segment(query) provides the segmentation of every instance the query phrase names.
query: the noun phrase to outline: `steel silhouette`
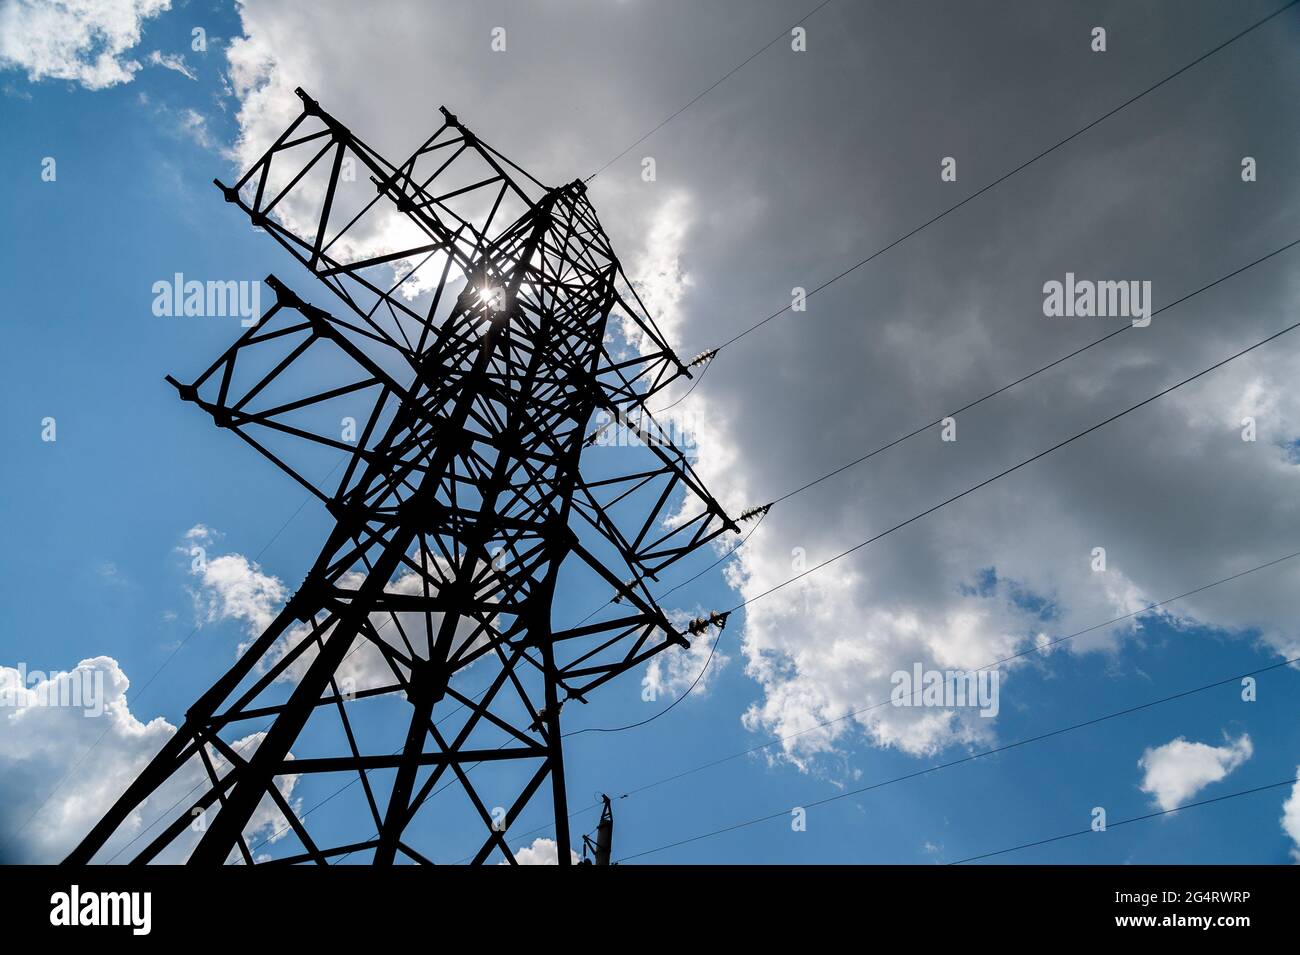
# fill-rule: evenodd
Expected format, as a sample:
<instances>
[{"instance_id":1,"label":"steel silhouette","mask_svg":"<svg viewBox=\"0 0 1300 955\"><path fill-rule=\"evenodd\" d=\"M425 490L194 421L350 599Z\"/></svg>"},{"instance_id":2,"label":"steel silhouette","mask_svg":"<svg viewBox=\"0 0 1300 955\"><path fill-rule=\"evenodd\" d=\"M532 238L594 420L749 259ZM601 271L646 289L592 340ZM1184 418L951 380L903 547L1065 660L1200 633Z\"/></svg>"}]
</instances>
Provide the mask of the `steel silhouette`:
<instances>
[{"instance_id":1,"label":"steel silhouette","mask_svg":"<svg viewBox=\"0 0 1300 955\"><path fill-rule=\"evenodd\" d=\"M85 864L115 850L133 861L241 862L433 861L449 834L472 833L473 861L515 860L508 831L530 800L548 790L560 863L571 861L560 719L565 706L655 655L725 623L724 616L671 620L648 589L666 567L736 528L645 403L689 370L668 345L628 281L580 181L548 189L442 110L442 124L403 164L393 166L300 90L301 115L224 195L329 288L343 307L330 311L309 303L272 275L275 304L197 379L175 389L311 492L335 522L324 545L292 599L195 704L171 739L65 861ZM612 597L605 609L576 625L566 607L596 585ZM319 777L338 781L337 796L306 806L300 782ZM626 437L636 450L587 454L611 433Z\"/></svg>"}]
</instances>

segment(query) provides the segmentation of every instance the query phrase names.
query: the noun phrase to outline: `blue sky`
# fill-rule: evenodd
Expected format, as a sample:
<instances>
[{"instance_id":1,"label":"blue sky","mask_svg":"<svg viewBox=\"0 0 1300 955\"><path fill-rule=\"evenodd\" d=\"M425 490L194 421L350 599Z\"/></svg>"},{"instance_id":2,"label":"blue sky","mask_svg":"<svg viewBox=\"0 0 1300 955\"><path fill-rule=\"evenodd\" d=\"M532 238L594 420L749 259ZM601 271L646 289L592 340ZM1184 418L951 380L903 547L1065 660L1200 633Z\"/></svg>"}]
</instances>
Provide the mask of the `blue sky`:
<instances>
[{"instance_id":1,"label":"blue sky","mask_svg":"<svg viewBox=\"0 0 1300 955\"><path fill-rule=\"evenodd\" d=\"M19 67L0 72L1 201L7 344L0 359L7 396L0 487L9 544L0 558L6 609L0 665L67 671L88 657L111 656L130 680L129 708L137 719L179 723L188 704L231 664L247 629L238 619L198 620L185 534L198 524L215 531L209 554L242 554L292 590L316 554L330 521L286 476L178 399L163 377L193 378L241 333L237 319L154 316L152 284L173 276L254 280L274 271L323 304L302 269L226 204L209 181L235 177L227 149L240 135L239 100L225 89L227 39L248 28L233 6L191 4L147 20L131 55L144 62L150 50L182 54L197 79L147 64L128 82L97 90L59 79L31 80ZM1192 790L1197 800L1289 778L1300 763L1299 672L1285 667L1260 676L1258 701L1246 703L1235 684L811 810L803 833L778 819L635 860L666 863L929 863L950 861L1087 827L1095 805L1117 820L1153 811L1138 759L1177 738L1221 748L1248 735L1253 754L1224 778ZM1280 651L1246 613L1237 627L1151 617L1102 649L1044 654L1007 672L990 745L1000 745L1279 662ZM938 738L928 756L880 745L855 727L821 752L741 757L616 802L616 859L983 749L981 742ZM747 672L739 640L747 622L738 614L721 637L722 663L698 692L647 727L574 737L566 750L569 799L575 809L758 745L786 724L740 719L773 685ZM1033 863L1287 863L1296 847L1280 822L1289 789L1279 789L1006 856L998 861ZM0 750L33 786L3 819L5 833L19 827L85 747L81 730L61 742L43 737L26 757L18 734ZM569 729L636 723L667 704L642 702L636 674L564 713ZM1250 554L1238 547L1239 567L1185 560L1175 583L1141 583L1138 603L1162 599L1251 565ZM728 608L739 601L719 567L677 593L674 609ZM791 482L763 479L765 455L800 459L805 475L825 471L828 458L770 446L750 450L751 497ZM859 486L832 485L809 506L833 530L854 507ZM649 218L623 209L619 187L592 196L617 241ZM997 577L1019 543L1012 535L1005 556L973 560L965 577L939 575L934 585L955 600L991 565ZM684 299L678 347L714 338L709 302ZM474 848L468 835L440 829L435 815L423 823L437 839L436 861L456 861ZM1109 618L1085 608L1039 621L1049 638ZM944 496L928 491L873 512L874 527L901 518ZM1262 593L1283 593L1295 569L1284 565L1251 576ZM823 271L872 247L834 235ZM52 843L23 832L7 852L40 859ZM308 807L334 791L338 783L317 779L294 791ZM602 596L594 590L555 610L557 619L578 617ZM700 553L668 575L669 586L707 566L717 555ZM1031 588L1015 611L1033 619L1052 598ZM862 287L826 296L829 310L857 309ZM213 39L207 54L190 50L190 26L201 20ZM536 801L515 827L521 833L545 822L546 804ZM714 115L743 124L746 112L723 97ZM94 753L65 785L75 787L102 767ZM1286 239L1290 191L1271 198ZM870 444L846 434L832 465ZM1118 397L1135 400L1157 386L1155 375ZM978 463L953 475L957 488L989 468ZM1107 456L1101 435L1073 461ZM528 167L528 144L510 141L506 153ZM1121 494L1125 458L1116 456L1111 490ZM892 437L906 422L892 417L872 432ZM708 283L703 252L690 266L696 283ZM574 820L575 836L595 826L595 810ZM40 440L45 417L57 420L57 442ZM316 824L340 826L341 799ZM364 136L371 117L339 113ZM58 162L55 182L41 181L43 158ZM836 538L845 547L864 536L853 524ZM1227 34L1217 22L1199 26L1203 40ZM547 172L564 168L564 150L550 151ZM1230 256L1198 273L1206 280L1226 269ZM842 621L827 620L821 636L842 636ZM870 551L891 562L892 537ZM857 415L870 415L871 381ZM1087 405L1078 421L1104 417ZM1044 444L1031 441L1005 464ZM402 146L426 131L417 122ZM588 454L637 453L597 447ZM945 526L947 510L926 520Z\"/></svg>"}]
</instances>

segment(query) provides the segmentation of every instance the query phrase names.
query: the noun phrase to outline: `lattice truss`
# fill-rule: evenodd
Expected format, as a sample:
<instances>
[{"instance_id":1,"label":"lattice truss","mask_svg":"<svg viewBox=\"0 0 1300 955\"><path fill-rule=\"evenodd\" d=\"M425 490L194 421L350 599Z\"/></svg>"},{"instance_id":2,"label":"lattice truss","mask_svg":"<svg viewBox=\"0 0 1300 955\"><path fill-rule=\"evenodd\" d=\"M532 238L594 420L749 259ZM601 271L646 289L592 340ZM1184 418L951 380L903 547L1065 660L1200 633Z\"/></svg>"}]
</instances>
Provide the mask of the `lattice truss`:
<instances>
[{"instance_id":1,"label":"lattice truss","mask_svg":"<svg viewBox=\"0 0 1300 955\"><path fill-rule=\"evenodd\" d=\"M139 862L184 858L192 862L446 861L470 832L468 860L515 859L508 832L532 797L548 788L561 862L568 862L569 833L561 744L561 710L569 702L687 638L654 600L648 586L670 565L736 528L646 407L646 400L689 372L661 336L620 266L580 182L549 190L443 111L443 125L400 166L392 166L300 90L304 111L225 197L315 274L343 304L336 314L308 303L272 275L276 303L203 374L177 391L311 491L336 523L307 577L277 618L190 710L177 733L68 860L88 861L131 836L127 857ZM636 452L582 456L598 420L619 422L638 438ZM591 592L593 582L613 599L579 624L566 594ZM141 805L191 783L161 821L149 828ZM305 778L323 778L308 798Z\"/></svg>"}]
</instances>

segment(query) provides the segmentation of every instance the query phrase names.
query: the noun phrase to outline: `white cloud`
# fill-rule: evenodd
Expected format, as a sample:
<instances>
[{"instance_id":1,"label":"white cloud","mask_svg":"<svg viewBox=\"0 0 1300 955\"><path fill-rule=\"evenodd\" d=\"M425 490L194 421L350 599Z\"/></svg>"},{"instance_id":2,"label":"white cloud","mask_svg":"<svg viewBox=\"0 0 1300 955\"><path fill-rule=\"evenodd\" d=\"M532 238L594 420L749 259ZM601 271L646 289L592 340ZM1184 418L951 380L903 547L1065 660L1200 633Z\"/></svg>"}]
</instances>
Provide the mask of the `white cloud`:
<instances>
[{"instance_id":1,"label":"white cloud","mask_svg":"<svg viewBox=\"0 0 1300 955\"><path fill-rule=\"evenodd\" d=\"M536 838L531 846L520 848L514 851L516 862L520 865L558 865L558 855L557 844L554 840L545 838ZM571 861L575 864L579 862L578 855L570 850ZM504 860L498 864L507 865L510 864Z\"/></svg>"},{"instance_id":2,"label":"white cloud","mask_svg":"<svg viewBox=\"0 0 1300 955\"><path fill-rule=\"evenodd\" d=\"M39 0L5 0L0 6L0 66L24 70L31 81L54 79L75 81L91 91L129 82L141 64L125 55L140 42L143 23L169 9L171 0L76 0L72 2L52 3Z\"/></svg>"},{"instance_id":3,"label":"white cloud","mask_svg":"<svg viewBox=\"0 0 1300 955\"><path fill-rule=\"evenodd\" d=\"M214 144L207 123L206 117L191 108L184 108L178 114L178 128L181 133L187 136L203 148L211 148Z\"/></svg>"},{"instance_id":4,"label":"white cloud","mask_svg":"<svg viewBox=\"0 0 1300 955\"><path fill-rule=\"evenodd\" d=\"M653 209L642 249L631 262L630 275L637 293L662 334L670 341L679 340L684 316L681 305L694 281L684 265L683 257L694 218L695 201L684 190L675 190ZM642 351L650 350L636 337L638 329L630 327L623 331Z\"/></svg>"},{"instance_id":5,"label":"white cloud","mask_svg":"<svg viewBox=\"0 0 1300 955\"><path fill-rule=\"evenodd\" d=\"M168 131L191 140L201 147L211 150L216 145L207 122L207 117L189 106L177 109L153 100L145 93L141 92L138 96L138 100L142 107L150 108L158 118L161 126ZM200 537L205 529L201 526L191 529L191 533L198 532Z\"/></svg>"},{"instance_id":6,"label":"white cloud","mask_svg":"<svg viewBox=\"0 0 1300 955\"><path fill-rule=\"evenodd\" d=\"M1283 830L1291 840L1293 844L1291 852L1295 862L1300 863L1300 781L1293 786L1290 796L1283 804L1283 816L1281 821ZM1296 771L1298 777L1300 777L1300 765Z\"/></svg>"},{"instance_id":7,"label":"white cloud","mask_svg":"<svg viewBox=\"0 0 1300 955\"><path fill-rule=\"evenodd\" d=\"M258 635L270 625L288 595L287 589L277 577L263 572L258 564L237 553L209 557L206 552L215 538L214 532L200 523L186 532L185 538L192 547L180 549L192 557L191 572L199 589L192 592L200 623L235 620L243 623L250 638Z\"/></svg>"},{"instance_id":8,"label":"white cloud","mask_svg":"<svg viewBox=\"0 0 1300 955\"><path fill-rule=\"evenodd\" d=\"M187 64L183 55L177 54L164 54L156 49L149 54L148 61L152 64L181 74L192 80L197 80L197 75Z\"/></svg>"},{"instance_id":9,"label":"white cloud","mask_svg":"<svg viewBox=\"0 0 1300 955\"><path fill-rule=\"evenodd\" d=\"M114 658L101 656L80 661L72 671L58 674L24 673L20 668L0 667L0 795L0 851L7 860L49 864L60 860L79 841L177 729L160 716L144 723L131 712L126 696L130 682ZM141 835L117 861L123 861L144 847L161 826L149 826L208 780L206 771L196 756L135 810L96 859L104 862ZM86 716L82 707L49 704L61 700L59 687L75 680L86 684L102 679L104 712L98 717ZM268 796L258 808L246 831L247 838L265 838L284 826L283 816ZM180 862L198 840L198 833L190 833L169 847L159 861ZM230 742L241 755L251 755L263 734L255 734ZM280 778L280 791L290 799L299 777L287 776ZM217 751L209 750L217 772L225 772L229 764Z\"/></svg>"},{"instance_id":10,"label":"white cloud","mask_svg":"<svg viewBox=\"0 0 1300 955\"><path fill-rule=\"evenodd\" d=\"M1244 734L1236 740L1218 747L1203 743L1193 743L1179 737L1161 746L1145 750L1137 765L1145 772L1140 789L1153 797L1155 803L1161 810L1170 810L1191 800L1205 787L1221 780L1251 757L1253 753L1253 745L1248 735Z\"/></svg>"},{"instance_id":11,"label":"white cloud","mask_svg":"<svg viewBox=\"0 0 1300 955\"><path fill-rule=\"evenodd\" d=\"M246 622L251 633L259 633L269 625L286 595L285 588L278 578L262 572L258 565L242 555L233 553L219 556L207 561L198 575L203 591L203 613L206 620L211 622L221 619L235 619Z\"/></svg>"}]
</instances>

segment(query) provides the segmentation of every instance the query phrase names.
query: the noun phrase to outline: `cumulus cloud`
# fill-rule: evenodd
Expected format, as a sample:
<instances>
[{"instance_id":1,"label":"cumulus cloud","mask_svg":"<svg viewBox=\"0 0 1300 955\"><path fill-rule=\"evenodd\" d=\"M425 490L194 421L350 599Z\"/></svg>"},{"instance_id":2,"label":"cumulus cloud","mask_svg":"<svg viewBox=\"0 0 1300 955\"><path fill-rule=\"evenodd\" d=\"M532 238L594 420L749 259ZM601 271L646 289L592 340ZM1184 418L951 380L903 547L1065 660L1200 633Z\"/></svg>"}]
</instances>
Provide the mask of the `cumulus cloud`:
<instances>
[{"instance_id":1,"label":"cumulus cloud","mask_svg":"<svg viewBox=\"0 0 1300 955\"><path fill-rule=\"evenodd\" d=\"M530 846L522 847L514 851L516 862L520 865L558 865L558 851L557 844L554 840L545 838L537 838ZM576 865L579 861L578 855L570 850L571 861ZM498 864L508 865L508 861L504 860Z\"/></svg>"},{"instance_id":2,"label":"cumulus cloud","mask_svg":"<svg viewBox=\"0 0 1300 955\"><path fill-rule=\"evenodd\" d=\"M215 540L215 533L201 523L187 531L185 537L190 546L183 549L192 557L191 570L196 586L191 592L200 622L209 623L226 620L242 622L251 640L269 626L288 595L288 591L278 577L263 572L257 563L238 553L209 556L207 552Z\"/></svg>"},{"instance_id":3,"label":"cumulus cloud","mask_svg":"<svg viewBox=\"0 0 1300 955\"><path fill-rule=\"evenodd\" d=\"M1244 734L1236 740L1217 747L1205 743L1189 742L1182 737L1145 751L1137 765L1145 772L1140 787L1142 791L1152 796L1154 802L1161 810L1170 810L1191 800L1204 788L1223 779L1252 756L1253 746L1249 736Z\"/></svg>"},{"instance_id":4,"label":"cumulus cloud","mask_svg":"<svg viewBox=\"0 0 1300 955\"><path fill-rule=\"evenodd\" d=\"M106 807L124 791L177 728L160 716L142 722L131 710L126 697L130 682L114 658L100 656L80 661L71 671L39 674L22 667L0 667L0 830L6 842L0 846L3 861L49 864L59 861L96 823ZM122 850L119 862L142 849L161 827L155 825L171 808L207 783L207 772L196 756L133 812L95 861L106 861ZM265 797L244 833L251 840L282 838L285 819L270 797ZM72 696L69 685L103 687L102 715L90 716L84 706L66 704ZM183 860L200 836L192 831L168 848L158 861L175 863ZM251 755L264 734L254 734L229 742L244 757ZM291 800L298 776L281 776L278 788ZM214 749L208 750L218 774L229 770L229 763Z\"/></svg>"},{"instance_id":5,"label":"cumulus cloud","mask_svg":"<svg viewBox=\"0 0 1300 955\"><path fill-rule=\"evenodd\" d=\"M261 572L258 564L239 554L234 553L218 556L206 562L197 576L202 587L201 596L202 610L206 620L233 619L245 622L251 632L261 632L271 621L285 597L285 588L278 578Z\"/></svg>"},{"instance_id":6,"label":"cumulus cloud","mask_svg":"<svg viewBox=\"0 0 1300 955\"><path fill-rule=\"evenodd\" d=\"M1282 828L1293 844L1291 852L1295 862L1300 863L1300 781L1293 786L1290 796L1283 804ZM1300 765L1296 771L1298 777L1300 777Z\"/></svg>"},{"instance_id":7,"label":"cumulus cloud","mask_svg":"<svg viewBox=\"0 0 1300 955\"><path fill-rule=\"evenodd\" d=\"M140 42L143 24L170 8L170 0L77 0L73 2L51 3L38 0L5 0L0 5L0 67L24 70L31 81L50 79L73 81L88 89L99 90L130 81L142 64L126 55Z\"/></svg>"}]
</instances>

